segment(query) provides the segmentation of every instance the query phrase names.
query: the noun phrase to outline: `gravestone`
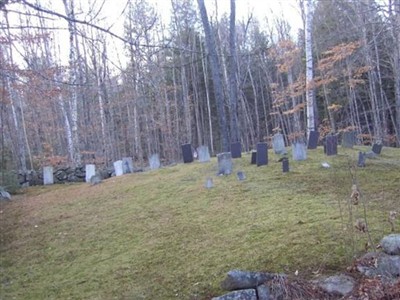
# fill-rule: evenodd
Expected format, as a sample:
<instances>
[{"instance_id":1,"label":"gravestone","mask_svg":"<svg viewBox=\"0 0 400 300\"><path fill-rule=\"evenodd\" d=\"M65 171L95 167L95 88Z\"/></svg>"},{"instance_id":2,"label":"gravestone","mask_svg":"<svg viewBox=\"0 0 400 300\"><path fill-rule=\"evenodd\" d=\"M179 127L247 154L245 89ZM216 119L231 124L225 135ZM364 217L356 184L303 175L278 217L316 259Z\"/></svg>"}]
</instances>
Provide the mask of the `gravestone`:
<instances>
[{"instance_id":1,"label":"gravestone","mask_svg":"<svg viewBox=\"0 0 400 300\"><path fill-rule=\"evenodd\" d=\"M46 185L50 185L54 184L53 167L51 166L47 166L43 168L43 184Z\"/></svg>"},{"instance_id":2,"label":"gravestone","mask_svg":"<svg viewBox=\"0 0 400 300\"><path fill-rule=\"evenodd\" d=\"M133 165L133 159L130 157L124 157L122 158L123 166L123 174L133 173L134 172Z\"/></svg>"},{"instance_id":3,"label":"gravestone","mask_svg":"<svg viewBox=\"0 0 400 300\"><path fill-rule=\"evenodd\" d=\"M197 150L199 162L208 162L210 161L210 157L209 150L208 146L199 146Z\"/></svg>"},{"instance_id":4,"label":"gravestone","mask_svg":"<svg viewBox=\"0 0 400 300\"><path fill-rule=\"evenodd\" d=\"M256 164L257 152L256 151L252 151L251 154L251 164Z\"/></svg>"},{"instance_id":5,"label":"gravestone","mask_svg":"<svg viewBox=\"0 0 400 300\"><path fill-rule=\"evenodd\" d=\"M85 169L85 181L86 183L90 183L91 181L91 177L95 175L95 165L93 164L86 164Z\"/></svg>"},{"instance_id":6,"label":"gravestone","mask_svg":"<svg viewBox=\"0 0 400 300\"><path fill-rule=\"evenodd\" d=\"M230 175L232 172L233 167L232 156L230 152L222 152L224 153L217 154L218 166L218 175Z\"/></svg>"},{"instance_id":7,"label":"gravestone","mask_svg":"<svg viewBox=\"0 0 400 300\"><path fill-rule=\"evenodd\" d=\"M308 144L307 148L310 149L316 149L318 144L319 138L319 132L317 131L310 131L309 135Z\"/></svg>"},{"instance_id":8,"label":"gravestone","mask_svg":"<svg viewBox=\"0 0 400 300\"><path fill-rule=\"evenodd\" d=\"M353 148L356 142L356 132L352 131L347 131L349 132L343 132L342 137L342 147L347 148Z\"/></svg>"},{"instance_id":9,"label":"gravestone","mask_svg":"<svg viewBox=\"0 0 400 300\"><path fill-rule=\"evenodd\" d=\"M268 163L268 148L267 143L263 143L258 143L257 146L257 151L256 162L257 166L261 166L269 164Z\"/></svg>"},{"instance_id":10,"label":"gravestone","mask_svg":"<svg viewBox=\"0 0 400 300\"><path fill-rule=\"evenodd\" d=\"M366 155L365 153L360 151L358 157L358 164L357 162L358 167L365 167Z\"/></svg>"},{"instance_id":11,"label":"gravestone","mask_svg":"<svg viewBox=\"0 0 400 300\"><path fill-rule=\"evenodd\" d=\"M287 152L285 146L283 135L279 133L278 133L274 135L272 141L273 149L275 154L280 154L278 155L286 154Z\"/></svg>"},{"instance_id":12,"label":"gravestone","mask_svg":"<svg viewBox=\"0 0 400 300\"><path fill-rule=\"evenodd\" d=\"M242 181L246 179L246 177L243 171L238 171L237 173L237 177L239 181Z\"/></svg>"},{"instance_id":13,"label":"gravestone","mask_svg":"<svg viewBox=\"0 0 400 300\"><path fill-rule=\"evenodd\" d=\"M325 147L326 151L325 152L327 156L337 155L337 136L335 135L328 135L327 137L326 135Z\"/></svg>"},{"instance_id":14,"label":"gravestone","mask_svg":"<svg viewBox=\"0 0 400 300\"><path fill-rule=\"evenodd\" d=\"M372 150L375 154L380 155L383 147L383 145L379 143L374 143L376 144L373 144Z\"/></svg>"},{"instance_id":15,"label":"gravestone","mask_svg":"<svg viewBox=\"0 0 400 300\"><path fill-rule=\"evenodd\" d=\"M289 159L286 157L285 156L282 160L282 172L289 172Z\"/></svg>"},{"instance_id":16,"label":"gravestone","mask_svg":"<svg viewBox=\"0 0 400 300\"><path fill-rule=\"evenodd\" d=\"M231 152L232 158L240 158L241 156L241 144L240 142L236 142L231 144Z\"/></svg>"},{"instance_id":17,"label":"gravestone","mask_svg":"<svg viewBox=\"0 0 400 300\"><path fill-rule=\"evenodd\" d=\"M124 174L123 171L123 162L122 160L118 160L113 163L115 174L115 176L120 176Z\"/></svg>"},{"instance_id":18,"label":"gravestone","mask_svg":"<svg viewBox=\"0 0 400 300\"><path fill-rule=\"evenodd\" d=\"M192 148L191 144L185 144L181 146L182 150L183 159L184 163L189 163L193 162L193 155Z\"/></svg>"},{"instance_id":19,"label":"gravestone","mask_svg":"<svg viewBox=\"0 0 400 300\"><path fill-rule=\"evenodd\" d=\"M161 165L159 157L159 154L155 153L157 154L152 154L149 159L149 163L151 171L152 170L159 169Z\"/></svg>"},{"instance_id":20,"label":"gravestone","mask_svg":"<svg viewBox=\"0 0 400 300\"><path fill-rule=\"evenodd\" d=\"M306 160L307 158L307 150L305 144L302 142L296 142L292 144L292 157L294 161L299 161Z\"/></svg>"},{"instance_id":21,"label":"gravestone","mask_svg":"<svg viewBox=\"0 0 400 300\"><path fill-rule=\"evenodd\" d=\"M214 186L213 181L214 180L210 177L209 177L206 179L205 188L209 189L213 187Z\"/></svg>"}]
</instances>

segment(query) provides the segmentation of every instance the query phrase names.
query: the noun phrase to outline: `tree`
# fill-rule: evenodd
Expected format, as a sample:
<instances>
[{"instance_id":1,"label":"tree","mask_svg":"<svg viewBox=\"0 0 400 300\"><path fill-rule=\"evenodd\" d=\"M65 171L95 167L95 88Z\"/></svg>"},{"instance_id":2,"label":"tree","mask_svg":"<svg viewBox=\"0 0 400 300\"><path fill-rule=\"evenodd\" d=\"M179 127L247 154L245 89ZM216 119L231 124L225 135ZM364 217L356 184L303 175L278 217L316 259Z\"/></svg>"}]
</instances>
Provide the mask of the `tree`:
<instances>
[{"instance_id":1,"label":"tree","mask_svg":"<svg viewBox=\"0 0 400 300\"><path fill-rule=\"evenodd\" d=\"M315 131L315 117L314 113L315 109L313 83L313 64L312 41L312 0L306 0L305 19L305 41L306 63L306 93L307 125L307 138L311 131Z\"/></svg>"}]
</instances>

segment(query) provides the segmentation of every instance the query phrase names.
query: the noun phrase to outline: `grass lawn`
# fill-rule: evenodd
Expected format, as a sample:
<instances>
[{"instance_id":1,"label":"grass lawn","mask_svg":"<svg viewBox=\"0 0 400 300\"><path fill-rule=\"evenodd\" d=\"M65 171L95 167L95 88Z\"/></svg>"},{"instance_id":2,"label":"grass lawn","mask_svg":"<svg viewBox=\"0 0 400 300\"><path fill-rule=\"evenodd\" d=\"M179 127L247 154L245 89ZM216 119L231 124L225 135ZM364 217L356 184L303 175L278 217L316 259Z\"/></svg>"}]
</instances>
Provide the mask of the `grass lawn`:
<instances>
[{"instance_id":1,"label":"grass lawn","mask_svg":"<svg viewBox=\"0 0 400 300\"><path fill-rule=\"evenodd\" d=\"M308 160L299 162L290 161L291 172L283 173L275 155L269 150L270 161L268 166L257 167L250 164L250 153L234 161L234 171L243 170L247 176L245 181L238 181L235 175L218 177L215 157L210 163L180 164L149 172L130 174L109 179L98 185L79 184L33 187L14 197L12 202L0 203L0 299L206 299L223 293L218 286L230 269L293 273L298 269L299 275L310 278L319 274L330 274L344 269L354 257L364 251L367 235L353 230L354 219L363 218L365 209L372 241L376 243L391 230L387 219L389 210L400 210L400 149L384 148L379 158L368 161L365 169L351 168L357 161L358 151L366 148L339 149L340 155L326 158L321 149L308 151ZM361 203L357 206L349 205L352 179L356 180L361 191ZM208 176L213 176L214 188L208 190L203 187ZM332 167L326 170L320 166L326 160ZM400 220L396 220L396 231L400 232Z\"/></svg>"}]
</instances>

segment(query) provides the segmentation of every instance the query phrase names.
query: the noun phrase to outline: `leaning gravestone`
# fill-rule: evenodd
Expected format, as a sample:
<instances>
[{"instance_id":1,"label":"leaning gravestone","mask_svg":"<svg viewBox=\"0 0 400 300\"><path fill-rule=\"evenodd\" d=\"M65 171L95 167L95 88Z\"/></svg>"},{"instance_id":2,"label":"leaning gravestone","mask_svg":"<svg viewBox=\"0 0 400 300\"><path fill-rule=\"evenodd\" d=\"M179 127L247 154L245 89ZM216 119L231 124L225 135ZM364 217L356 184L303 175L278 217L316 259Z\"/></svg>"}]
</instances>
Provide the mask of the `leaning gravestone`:
<instances>
[{"instance_id":1,"label":"leaning gravestone","mask_svg":"<svg viewBox=\"0 0 400 300\"><path fill-rule=\"evenodd\" d=\"M240 142L236 142L231 144L231 152L232 158L240 158L241 156L241 144Z\"/></svg>"},{"instance_id":2,"label":"leaning gravestone","mask_svg":"<svg viewBox=\"0 0 400 300\"><path fill-rule=\"evenodd\" d=\"M256 162L257 166L261 166L269 164L268 163L268 148L267 143L258 143L257 146L257 151Z\"/></svg>"},{"instance_id":3,"label":"leaning gravestone","mask_svg":"<svg viewBox=\"0 0 400 300\"><path fill-rule=\"evenodd\" d=\"M208 146L199 146L197 150L199 162L209 162L210 160L210 156Z\"/></svg>"},{"instance_id":4,"label":"leaning gravestone","mask_svg":"<svg viewBox=\"0 0 400 300\"><path fill-rule=\"evenodd\" d=\"M182 150L183 159L184 163L189 163L193 162L193 155L192 148L191 144L185 144L181 146Z\"/></svg>"},{"instance_id":5,"label":"leaning gravestone","mask_svg":"<svg viewBox=\"0 0 400 300\"><path fill-rule=\"evenodd\" d=\"M358 164L357 162L358 167L365 167L366 155L366 153L360 151L358 157Z\"/></svg>"},{"instance_id":6,"label":"leaning gravestone","mask_svg":"<svg viewBox=\"0 0 400 300\"><path fill-rule=\"evenodd\" d=\"M230 152L222 152L224 153L217 154L218 166L218 175L229 175L232 173L233 165L232 160L232 156Z\"/></svg>"},{"instance_id":7,"label":"leaning gravestone","mask_svg":"<svg viewBox=\"0 0 400 300\"><path fill-rule=\"evenodd\" d=\"M85 182L87 183L91 182L91 177L95 175L95 165L93 164L86 164L85 169Z\"/></svg>"},{"instance_id":8,"label":"leaning gravestone","mask_svg":"<svg viewBox=\"0 0 400 300\"><path fill-rule=\"evenodd\" d=\"M113 164L115 172L115 174L116 176L120 176L124 174L123 171L123 162L122 160L118 160L119 161L115 161Z\"/></svg>"},{"instance_id":9,"label":"leaning gravestone","mask_svg":"<svg viewBox=\"0 0 400 300\"><path fill-rule=\"evenodd\" d=\"M375 154L380 155L383 147L384 146L380 143L375 143L372 148L372 150Z\"/></svg>"},{"instance_id":10,"label":"leaning gravestone","mask_svg":"<svg viewBox=\"0 0 400 300\"><path fill-rule=\"evenodd\" d=\"M125 174L132 173L134 172L133 167L133 159L130 157L124 157L122 158L123 166L123 173Z\"/></svg>"},{"instance_id":11,"label":"leaning gravestone","mask_svg":"<svg viewBox=\"0 0 400 300\"><path fill-rule=\"evenodd\" d=\"M161 165L159 157L159 154L155 153L157 154L152 154L149 159L149 163L151 171L152 170L159 169Z\"/></svg>"},{"instance_id":12,"label":"leaning gravestone","mask_svg":"<svg viewBox=\"0 0 400 300\"><path fill-rule=\"evenodd\" d=\"M306 160L307 158L307 152L305 144L301 142L296 142L292 144L292 157L294 161L299 161Z\"/></svg>"},{"instance_id":13,"label":"leaning gravestone","mask_svg":"<svg viewBox=\"0 0 400 300\"><path fill-rule=\"evenodd\" d=\"M325 145L326 147L326 155L328 156L337 155L337 136L333 135L329 135L327 136L326 137Z\"/></svg>"},{"instance_id":14,"label":"leaning gravestone","mask_svg":"<svg viewBox=\"0 0 400 300\"><path fill-rule=\"evenodd\" d=\"M285 146L283 135L279 133L278 133L274 135L272 140L273 148L275 154L280 154L278 155L286 154L287 152Z\"/></svg>"},{"instance_id":15,"label":"leaning gravestone","mask_svg":"<svg viewBox=\"0 0 400 300\"><path fill-rule=\"evenodd\" d=\"M342 147L347 148L353 148L354 144L355 146L356 138L356 132L352 131L347 131L349 132L343 132L342 137Z\"/></svg>"},{"instance_id":16,"label":"leaning gravestone","mask_svg":"<svg viewBox=\"0 0 400 300\"><path fill-rule=\"evenodd\" d=\"M308 144L308 149L316 149L318 144L319 136L319 132L317 131L310 131L309 135Z\"/></svg>"},{"instance_id":17,"label":"leaning gravestone","mask_svg":"<svg viewBox=\"0 0 400 300\"><path fill-rule=\"evenodd\" d=\"M50 185L54 184L53 167L51 166L47 166L43 168L43 181L44 185Z\"/></svg>"}]
</instances>

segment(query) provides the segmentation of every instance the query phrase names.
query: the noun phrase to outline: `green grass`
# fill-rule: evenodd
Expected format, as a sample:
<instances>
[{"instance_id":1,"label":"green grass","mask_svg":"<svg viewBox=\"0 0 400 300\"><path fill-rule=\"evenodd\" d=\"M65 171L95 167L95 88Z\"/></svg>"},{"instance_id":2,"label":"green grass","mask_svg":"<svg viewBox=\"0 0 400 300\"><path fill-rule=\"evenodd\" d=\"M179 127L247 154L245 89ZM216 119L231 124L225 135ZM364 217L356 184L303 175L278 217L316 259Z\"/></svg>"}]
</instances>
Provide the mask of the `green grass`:
<instances>
[{"instance_id":1,"label":"green grass","mask_svg":"<svg viewBox=\"0 0 400 300\"><path fill-rule=\"evenodd\" d=\"M246 154L240 159L234 160L234 171L243 170L248 178L240 183L235 175L220 177L215 176L217 170L215 158L209 163L180 164L155 171L132 174L110 179L94 187L87 184L60 185L29 188L21 195L15 196L13 202L0 204L1 245L0 250L0 299L206 299L224 292L218 287L227 272L232 269L260 270L293 274L296 270L308 279L316 272L328 274L341 270L357 255L364 251L367 235L353 231L352 220L363 216L363 205L348 206L352 178L349 167L356 162L358 150L367 148L339 149L340 155L326 158L320 149L309 151L307 161L291 162L291 172L283 174L275 155L270 151L270 162L268 166L258 167L249 164L250 156ZM378 159L368 160L366 169L356 169L356 176L367 211L370 233L375 244L391 230L386 217L389 210L399 210L400 178L400 149L385 148ZM209 190L203 188L207 176L213 177L215 187ZM323 160L329 162L332 167L324 170L320 165ZM396 230L400 229L400 223L397 219Z\"/></svg>"}]
</instances>

